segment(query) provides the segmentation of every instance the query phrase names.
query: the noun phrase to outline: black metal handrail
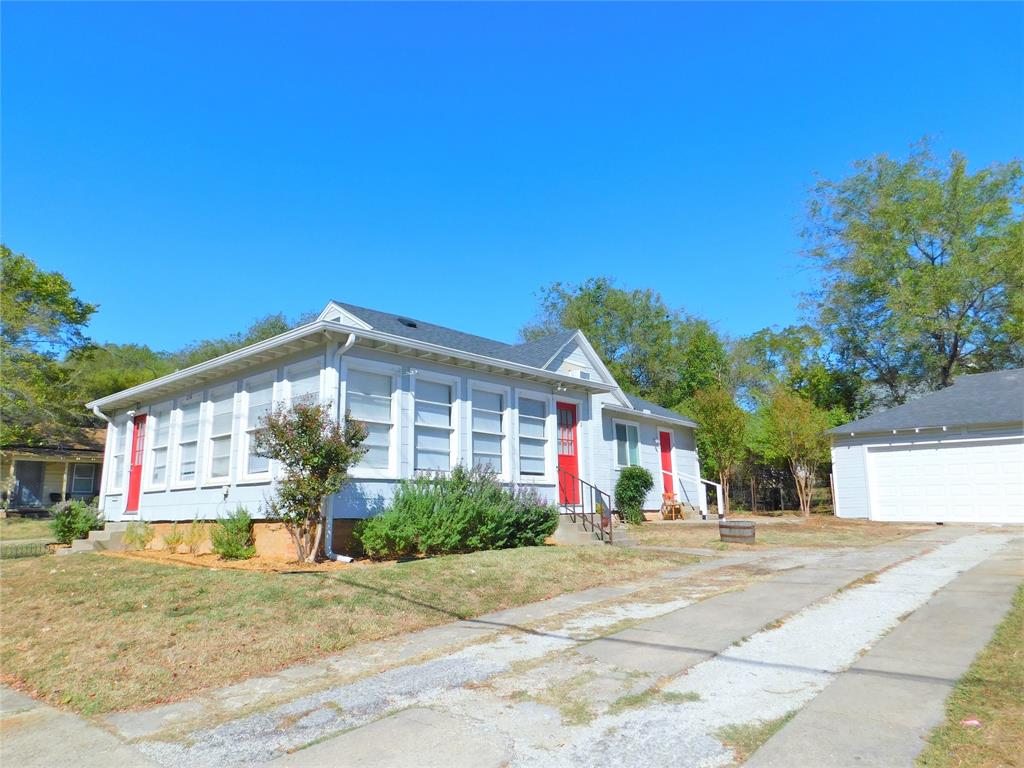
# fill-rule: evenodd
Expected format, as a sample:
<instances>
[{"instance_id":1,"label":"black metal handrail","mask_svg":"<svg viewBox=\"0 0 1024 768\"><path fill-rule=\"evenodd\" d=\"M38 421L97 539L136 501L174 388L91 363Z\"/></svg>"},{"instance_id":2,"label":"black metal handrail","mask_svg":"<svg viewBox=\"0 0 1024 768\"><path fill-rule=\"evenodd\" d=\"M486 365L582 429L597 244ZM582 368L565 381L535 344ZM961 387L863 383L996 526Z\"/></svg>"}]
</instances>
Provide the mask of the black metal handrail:
<instances>
[{"instance_id":1,"label":"black metal handrail","mask_svg":"<svg viewBox=\"0 0 1024 768\"><path fill-rule=\"evenodd\" d=\"M605 492L564 469L558 467L559 505L563 514L567 514L574 523L578 517L584 530L595 533L601 541L611 545L613 538L612 513L611 497ZM578 503L572 504L567 501L574 497ZM575 493L567 493L574 488Z\"/></svg>"}]
</instances>

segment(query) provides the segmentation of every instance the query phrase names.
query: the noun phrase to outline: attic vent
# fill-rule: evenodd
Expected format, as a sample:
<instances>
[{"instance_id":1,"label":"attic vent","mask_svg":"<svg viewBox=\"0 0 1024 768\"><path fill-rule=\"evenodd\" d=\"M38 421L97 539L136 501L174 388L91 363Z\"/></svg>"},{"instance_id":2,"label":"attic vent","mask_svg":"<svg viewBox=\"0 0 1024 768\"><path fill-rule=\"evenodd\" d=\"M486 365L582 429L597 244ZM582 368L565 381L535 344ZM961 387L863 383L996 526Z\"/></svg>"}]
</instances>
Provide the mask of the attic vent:
<instances>
[{"instance_id":1,"label":"attic vent","mask_svg":"<svg viewBox=\"0 0 1024 768\"><path fill-rule=\"evenodd\" d=\"M417 328L418 326L417 322L411 319L404 317L398 316L397 320L403 325L410 328Z\"/></svg>"}]
</instances>

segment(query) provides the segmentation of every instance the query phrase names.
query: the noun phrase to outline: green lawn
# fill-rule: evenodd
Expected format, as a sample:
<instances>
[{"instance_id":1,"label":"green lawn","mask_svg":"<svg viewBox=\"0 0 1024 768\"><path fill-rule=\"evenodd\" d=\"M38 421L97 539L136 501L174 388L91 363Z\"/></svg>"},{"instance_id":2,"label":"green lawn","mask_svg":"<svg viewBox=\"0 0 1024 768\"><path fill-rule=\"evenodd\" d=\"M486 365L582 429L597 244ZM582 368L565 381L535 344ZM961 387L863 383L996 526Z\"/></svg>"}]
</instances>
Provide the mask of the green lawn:
<instances>
[{"instance_id":1,"label":"green lawn","mask_svg":"<svg viewBox=\"0 0 1024 768\"><path fill-rule=\"evenodd\" d=\"M44 538L52 540L53 536L49 519L14 517L8 517L0 520L0 540L6 541Z\"/></svg>"},{"instance_id":2,"label":"green lawn","mask_svg":"<svg viewBox=\"0 0 1024 768\"><path fill-rule=\"evenodd\" d=\"M1003 768L1010 766L1024 766L1024 585L1016 593L1011 610L997 630L989 645L982 651L964 676L957 684L946 704L946 721L932 733L927 747L918 759L918 765L924 768ZM981 727L969 727L962 724L963 720L978 720Z\"/></svg>"},{"instance_id":3,"label":"green lawn","mask_svg":"<svg viewBox=\"0 0 1024 768\"><path fill-rule=\"evenodd\" d=\"M440 557L398 564L368 564L303 574L276 574L155 564L122 557L90 555L5 562L0 575L0 665L5 679L47 700L88 714L135 707L183 696L379 638L490 612L601 584L641 578L694 560L686 556L606 547L539 547Z\"/></svg>"}]
</instances>

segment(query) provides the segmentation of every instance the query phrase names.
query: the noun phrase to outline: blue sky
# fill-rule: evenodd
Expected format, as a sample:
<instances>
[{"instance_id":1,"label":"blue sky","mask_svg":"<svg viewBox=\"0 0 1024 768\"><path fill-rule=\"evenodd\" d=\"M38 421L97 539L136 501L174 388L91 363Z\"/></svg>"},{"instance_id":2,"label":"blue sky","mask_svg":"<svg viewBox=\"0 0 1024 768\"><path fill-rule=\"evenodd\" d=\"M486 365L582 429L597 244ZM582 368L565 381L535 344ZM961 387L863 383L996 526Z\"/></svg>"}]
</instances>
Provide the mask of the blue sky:
<instances>
[{"instance_id":1,"label":"blue sky","mask_svg":"<svg viewBox=\"0 0 1024 768\"><path fill-rule=\"evenodd\" d=\"M605 274L630 287L654 287L669 301L734 336L799 319L798 293L814 282L799 256L802 209L814 174L842 177L854 160L882 152L898 154L926 134L941 152L962 149L975 167L1020 156L1024 124L1024 4L543 4L446 5L412 4L4 3L2 10L3 162L2 237L10 247L68 275L82 297L102 305L89 330L98 341L138 341L164 349L241 329L257 316L280 310L292 316L338 298L510 341L536 310L535 292L543 285Z\"/></svg>"}]
</instances>

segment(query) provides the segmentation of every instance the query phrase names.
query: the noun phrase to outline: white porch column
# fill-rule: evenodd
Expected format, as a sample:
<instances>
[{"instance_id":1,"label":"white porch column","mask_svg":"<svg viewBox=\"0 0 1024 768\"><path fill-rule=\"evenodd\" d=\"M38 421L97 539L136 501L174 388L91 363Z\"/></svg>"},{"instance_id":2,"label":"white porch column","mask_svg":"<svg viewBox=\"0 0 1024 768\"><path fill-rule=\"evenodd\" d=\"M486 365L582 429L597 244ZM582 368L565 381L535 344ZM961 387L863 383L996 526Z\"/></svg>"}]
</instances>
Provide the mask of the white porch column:
<instances>
[{"instance_id":1,"label":"white porch column","mask_svg":"<svg viewBox=\"0 0 1024 768\"><path fill-rule=\"evenodd\" d=\"M64 463L62 484L61 487L61 500L66 502L67 498L68 479L70 462L66 459Z\"/></svg>"}]
</instances>

